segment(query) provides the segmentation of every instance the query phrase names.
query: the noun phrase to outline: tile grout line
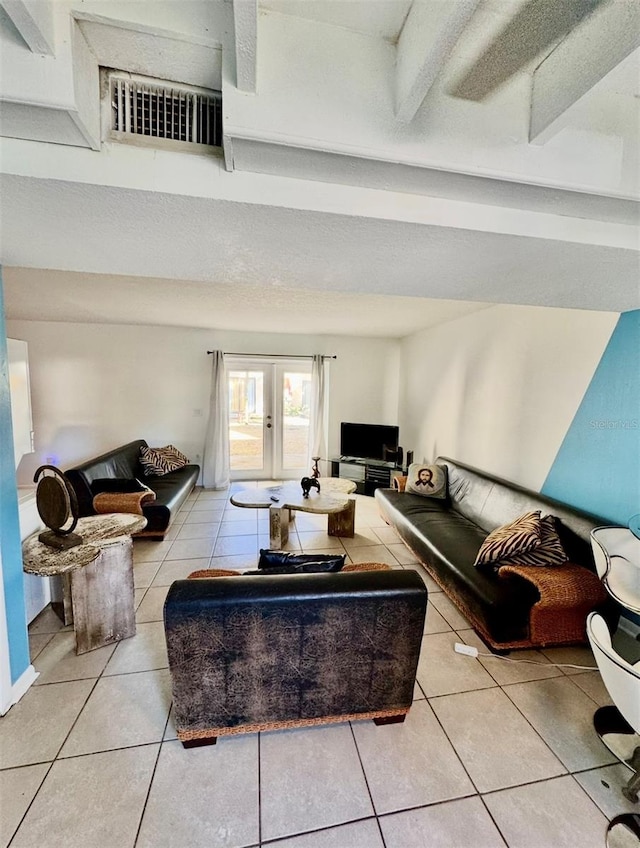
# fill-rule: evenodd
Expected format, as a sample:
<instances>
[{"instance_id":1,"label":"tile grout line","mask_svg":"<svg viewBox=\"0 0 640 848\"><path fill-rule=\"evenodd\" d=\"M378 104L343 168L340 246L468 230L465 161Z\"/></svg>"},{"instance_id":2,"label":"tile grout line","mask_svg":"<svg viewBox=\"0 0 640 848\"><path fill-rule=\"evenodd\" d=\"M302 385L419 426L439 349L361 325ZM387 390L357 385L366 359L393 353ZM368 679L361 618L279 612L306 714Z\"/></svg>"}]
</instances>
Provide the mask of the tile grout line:
<instances>
[{"instance_id":1,"label":"tile grout line","mask_svg":"<svg viewBox=\"0 0 640 848\"><path fill-rule=\"evenodd\" d=\"M161 738L159 743L148 743L148 745L154 744L158 744L158 749L146 793L134 839L132 848L136 848L145 814L158 765L168 726L173 702L171 700L167 716ZM129 746L132 747L143 747L141 746ZM166 740L170 742L175 740Z\"/></svg>"},{"instance_id":2,"label":"tile grout line","mask_svg":"<svg viewBox=\"0 0 640 848\"><path fill-rule=\"evenodd\" d=\"M27 816L45 782L53 767L55 760L49 762L48 767L33 796L20 820L7 843L7 848L10 848L11 845ZM36 764L27 764L31 766Z\"/></svg>"},{"instance_id":3,"label":"tile grout line","mask_svg":"<svg viewBox=\"0 0 640 848\"><path fill-rule=\"evenodd\" d=\"M378 816L378 812L374 801L369 782L359 749L355 733L353 726L353 722L349 721L349 726L355 748L361 768L363 776L376 822L382 842L383 848L386 848L386 844Z\"/></svg>"},{"instance_id":4,"label":"tile grout line","mask_svg":"<svg viewBox=\"0 0 640 848\"><path fill-rule=\"evenodd\" d=\"M530 727L538 736L551 753L560 764L567 774L572 774L570 769L563 761L557 753L553 750L551 746L515 702L508 692L506 690L509 685L519 685L517 684L508 684L504 687L500 687L510 702L525 720ZM529 681L535 683L539 681Z\"/></svg>"},{"instance_id":5,"label":"tile grout line","mask_svg":"<svg viewBox=\"0 0 640 848\"><path fill-rule=\"evenodd\" d=\"M58 760L61 751L78 721L96 687L99 680L102 674L102 671L92 685L83 703L62 742L52 760L43 762L50 762L50 766L33 796L19 824L11 838L10 843L14 840L28 813L39 794L46 779L52 771L54 765Z\"/></svg>"}]
</instances>

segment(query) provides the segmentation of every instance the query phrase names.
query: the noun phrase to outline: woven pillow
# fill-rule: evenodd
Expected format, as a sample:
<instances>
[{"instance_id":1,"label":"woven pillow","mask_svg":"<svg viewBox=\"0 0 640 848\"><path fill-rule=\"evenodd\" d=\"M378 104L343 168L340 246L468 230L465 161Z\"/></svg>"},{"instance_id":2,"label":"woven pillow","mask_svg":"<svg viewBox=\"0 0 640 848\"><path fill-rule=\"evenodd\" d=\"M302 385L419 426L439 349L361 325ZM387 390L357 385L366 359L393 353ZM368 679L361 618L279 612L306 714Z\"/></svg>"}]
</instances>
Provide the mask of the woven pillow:
<instances>
[{"instance_id":1,"label":"woven pillow","mask_svg":"<svg viewBox=\"0 0 640 848\"><path fill-rule=\"evenodd\" d=\"M485 539L479 551L474 564L477 566L502 563L506 559L521 562L520 555L528 552L540 546L541 540L541 533L540 510L526 513L515 520L492 531Z\"/></svg>"},{"instance_id":2,"label":"woven pillow","mask_svg":"<svg viewBox=\"0 0 640 848\"><path fill-rule=\"evenodd\" d=\"M405 488L405 492L438 499L446 499L447 495L447 471L446 466L432 465L428 465L417 463L412 463L408 470Z\"/></svg>"},{"instance_id":3,"label":"woven pillow","mask_svg":"<svg viewBox=\"0 0 640 848\"><path fill-rule=\"evenodd\" d=\"M506 565L556 566L567 562L568 558L556 529L556 518L550 514L540 518L540 545L530 551L521 553L514 557L508 557L499 561L497 566Z\"/></svg>"},{"instance_id":4,"label":"woven pillow","mask_svg":"<svg viewBox=\"0 0 640 848\"><path fill-rule=\"evenodd\" d=\"M187 464L187 460L177 458L170 446L163 448L153 448L142 446L140 449L140 461L146 475L153 476L162 476L183 467Z\"/></svg>"}]
</instances>

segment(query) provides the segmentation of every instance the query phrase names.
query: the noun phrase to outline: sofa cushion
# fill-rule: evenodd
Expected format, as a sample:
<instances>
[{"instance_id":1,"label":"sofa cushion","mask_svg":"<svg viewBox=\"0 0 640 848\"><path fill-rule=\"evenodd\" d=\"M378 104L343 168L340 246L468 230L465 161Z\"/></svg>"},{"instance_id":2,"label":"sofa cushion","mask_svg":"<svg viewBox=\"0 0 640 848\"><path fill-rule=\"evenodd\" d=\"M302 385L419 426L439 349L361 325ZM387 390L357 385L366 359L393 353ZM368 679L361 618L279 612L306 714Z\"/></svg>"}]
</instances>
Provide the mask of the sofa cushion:
<instances>
[{"instance_id":1,"label":"sofa cushion","mask_svg":"<svg viewBox=\"0 0 640 848\"><path fill-rule=\"evenodd\" d=\"M143 485L140 481L134 478L130 479L126 478L106 477L108 478L98 478L90 482L91 491L95 495L109 493L134 493L144 491L147 487Z\"/></svg>"},{"instance_id":2,"label":"sofa cushion","mask_svg":"<svg viewBox=\"0 0 640 848\"><path fill-rule=\"evenodd\" d=\"M140 460L146 476L162 476L168 473L179 469L188 464L187 458L170 445L163 448L153 448L146 446L141 446L140 451Z\"/></svg>"},{"instance_id":3,"label":"sofa cushion","mask_svg":"<svg viewBox=\"0 0 640 848\"><path fill-rule=\"evenodd\" d=\"M476 558L475 565L479 566L498 563L505 560L518 561L518 556L539 547L541 540L540 510L525 513L514 521L497 528L490 533L483 542Z\"/></svg>"},{"instance_id":4,"label":"sofa cushion","mask_svg":"<svg viewBox=\"0 0 640 848\"><path fill-rule=\"evenodd\" d=\"M405 491L409 493L431 498L442 499L447 499L447 476L446 467L443 466L412 463L408 470Z\"/></svg>"}]
</instances>

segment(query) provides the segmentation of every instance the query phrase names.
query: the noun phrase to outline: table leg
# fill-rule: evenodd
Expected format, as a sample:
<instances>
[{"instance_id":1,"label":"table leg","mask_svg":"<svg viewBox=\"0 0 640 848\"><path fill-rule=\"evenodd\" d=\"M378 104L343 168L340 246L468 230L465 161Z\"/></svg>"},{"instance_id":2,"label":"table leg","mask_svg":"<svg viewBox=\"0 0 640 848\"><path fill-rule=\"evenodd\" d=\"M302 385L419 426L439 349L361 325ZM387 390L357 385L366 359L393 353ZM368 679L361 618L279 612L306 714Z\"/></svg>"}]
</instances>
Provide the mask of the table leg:
<instances>
[{"instance_id":1,"label":"table leg","mask_svg":"<svg viewBox=\"0 0 640 848\"><path fill-rule=\"evenodd\" d=\"M64 625L74 624L72 599L71 578L71 574L67 573L62 576L63 605Z\"/></svg>"},{"instance_id":2,"label":"table leg","mask_svg":"<svg viewBox=\"0 0 640 848\"><path fill-rule=\"evenodd\" d=\"M354 538L355 530L354 524L355 520L355 507L356 503L355 499L349 499L348 505L343 511L328 514L328 535L332 536Z\"/></svg>"},{"instance_id":3,"label":"table leg","mask_svg":"<svg viewBox=\"0 0 640 848\"><path fill-rule=\"evenodd\" d=\"M71 593L77 654L82 654L103 646L136 635L132 550L131 537L101 542L101 553L92 563L71 572Z\"/></svg>"},{"instance_id":4,"label":"table leg","mask_svg":"<svg viewBox=\"0 0 640 848\"><path fill-rule=\"evenodd\" d=\"M289 525L290 509L283 507L271 506L269 509L270 529L269 533L270 537L269 542L270 548L276 550L281 549L287 544L289 533Z\"/></svg>"}]
</instances>

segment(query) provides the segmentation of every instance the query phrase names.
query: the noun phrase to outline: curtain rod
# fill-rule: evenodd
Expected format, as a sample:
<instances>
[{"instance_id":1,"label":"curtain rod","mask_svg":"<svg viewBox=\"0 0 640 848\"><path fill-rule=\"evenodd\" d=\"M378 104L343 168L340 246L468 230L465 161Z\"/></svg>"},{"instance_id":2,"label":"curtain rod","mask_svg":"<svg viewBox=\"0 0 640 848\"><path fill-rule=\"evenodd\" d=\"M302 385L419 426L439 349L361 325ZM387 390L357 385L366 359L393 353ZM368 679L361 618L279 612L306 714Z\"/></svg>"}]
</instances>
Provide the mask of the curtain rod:
<instances>
[{"instance_id":1,"label":"curtain rod","mask_svg":"<svg viewBox=\"0 0 640 848\"><path fill-rule=\"evenodd\" d=\"M224 352L224 355L229 356L234 356L252 358L275 358L298 359L313 359L312 355L279 354L260 354L248 353L228 352ZM323 355L322 359L337 359L337 355ZM208 350L206 354L210 355L216 352Z\"/></svg>"}]
</instances>

